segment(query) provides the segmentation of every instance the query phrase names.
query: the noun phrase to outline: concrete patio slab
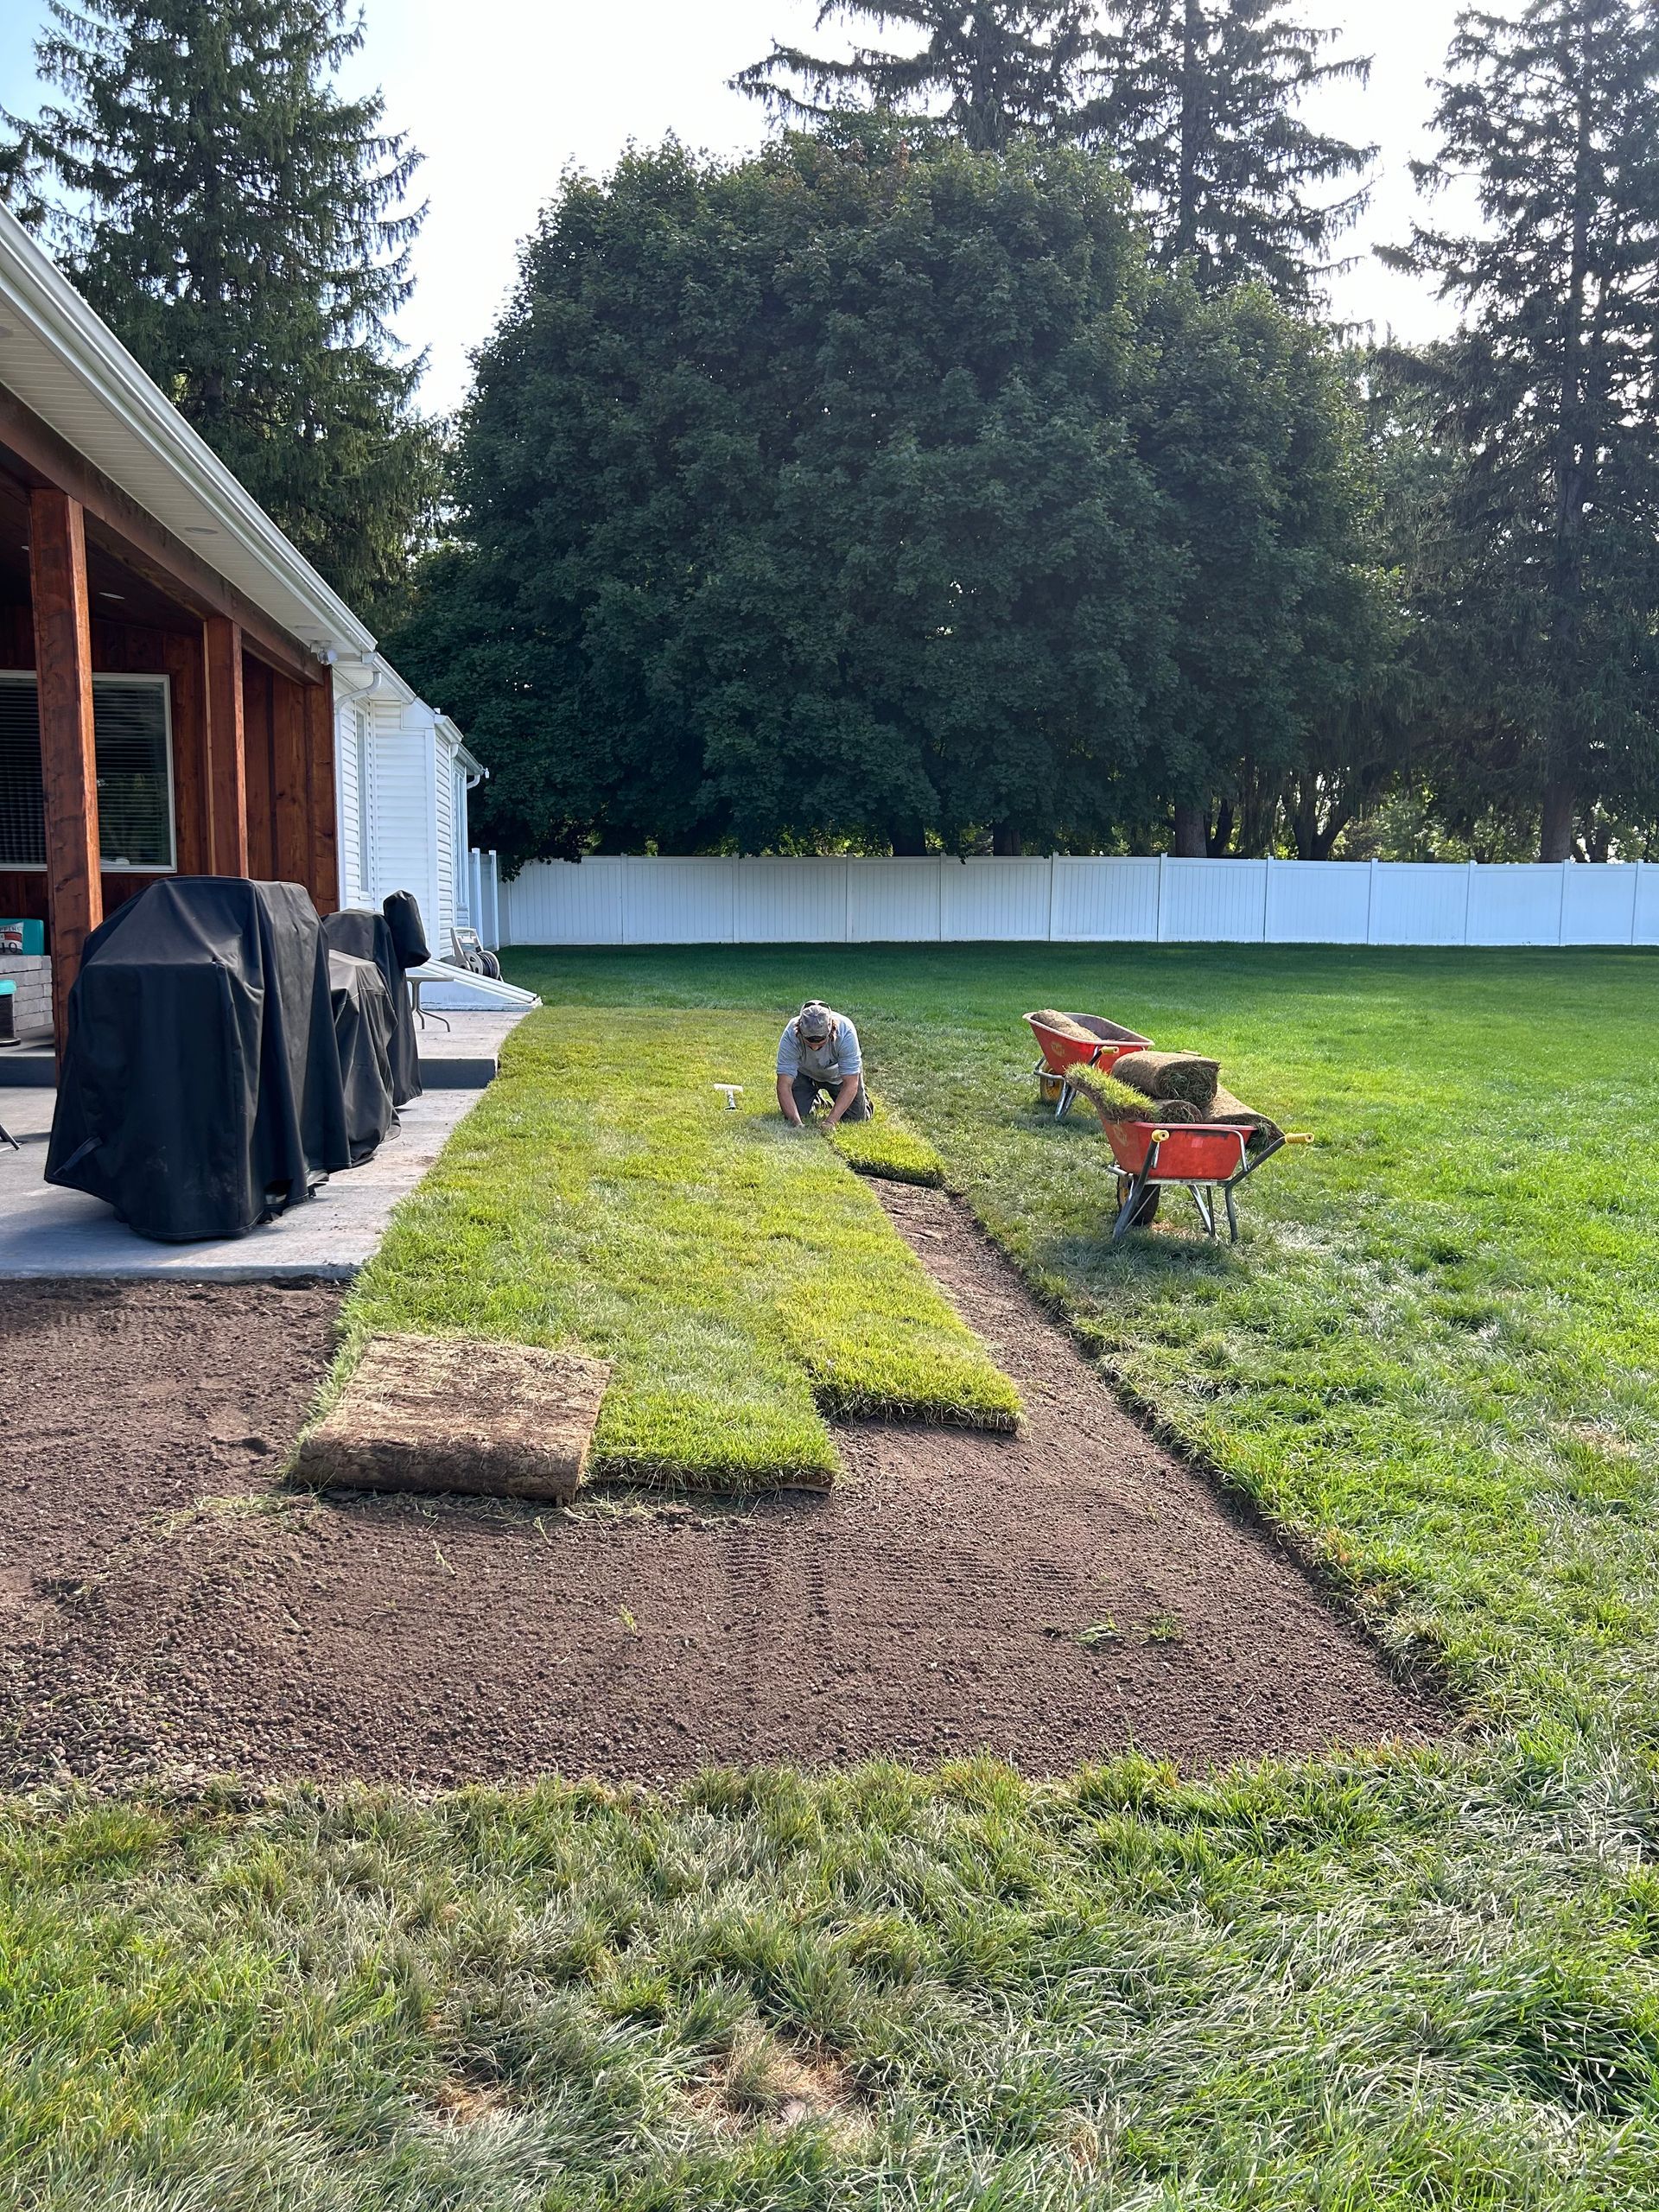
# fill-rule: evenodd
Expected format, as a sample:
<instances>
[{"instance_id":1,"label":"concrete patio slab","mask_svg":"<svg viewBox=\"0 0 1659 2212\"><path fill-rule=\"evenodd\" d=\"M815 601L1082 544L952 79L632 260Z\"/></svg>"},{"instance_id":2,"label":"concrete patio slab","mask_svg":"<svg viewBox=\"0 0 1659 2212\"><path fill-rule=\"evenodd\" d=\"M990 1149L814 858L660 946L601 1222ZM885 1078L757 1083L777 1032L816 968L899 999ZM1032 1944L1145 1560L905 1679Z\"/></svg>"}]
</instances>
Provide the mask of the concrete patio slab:
<instances>
[{"instance_id":1,"label":"concrete patio slab","mask_svg":"<svg viewBox=\"0 0 1659 2212\"><path fill-rule=\"evenodd\" d=\"M100 1200L44 1183L43 1173L55 1091L41 1088L0 1089L0 1122L22 1147L16 1153L0 1143L0 1280L78 1277L223 1281L349 1279L378 1249L395 1205L417 1185L453 1130L479 1101L480 1088L448 1084L436 1069L423 1096L401 1109L401 1127L364 1166L330 1178L313 1199L242 1237L181 1244L159 1243L137 1236ZM449 1058L470 1065L494 1053L519 1016L454 1014ZM442 1060L447 1033L429 1028L422 1036L423 1073L426 1078L429 1051Z\"/></svg>"}]
</instances>

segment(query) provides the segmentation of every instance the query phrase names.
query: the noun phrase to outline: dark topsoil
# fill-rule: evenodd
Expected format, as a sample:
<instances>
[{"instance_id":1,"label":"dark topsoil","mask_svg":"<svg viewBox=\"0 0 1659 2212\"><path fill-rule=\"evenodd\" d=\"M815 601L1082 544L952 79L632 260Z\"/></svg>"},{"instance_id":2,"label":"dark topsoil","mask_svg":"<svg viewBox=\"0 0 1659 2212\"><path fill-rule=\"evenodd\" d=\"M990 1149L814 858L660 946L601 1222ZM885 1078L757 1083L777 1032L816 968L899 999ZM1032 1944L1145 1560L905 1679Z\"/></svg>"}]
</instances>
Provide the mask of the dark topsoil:
<instances>
[{"instance_id":1,"label":"dark topsoil","mask_svg":"<svg viewBox=\"0 0 1659 2212\"><path fill-rule=\"evenodd\" d=\"M836 1762L882 1754L923 1764L985 1746L1033 1775L1060 1771L1130 1745L1192 1764L1424 1736L1445 1726L1439 1707L1399 1686L1268 1538L1230 1512L1206 1481L1149 1440L948 1197L891 1186L882 1194L899 1227L1022 1388L1030 1419L1017 1438L882 1426L843 1430L844 1478L828 1498L794 1494L741 1506L596 1498L569 1512L475 1502L296 1496L272 1480L330 1357L339 1292L325 1287L7 1284L0 1294L0 1360L11 1402L0 1438L0 1784L233 1771L251 1779L519 1780L543 1771L670 1780L706 1762Z\"/></svg>"}]
</instances>

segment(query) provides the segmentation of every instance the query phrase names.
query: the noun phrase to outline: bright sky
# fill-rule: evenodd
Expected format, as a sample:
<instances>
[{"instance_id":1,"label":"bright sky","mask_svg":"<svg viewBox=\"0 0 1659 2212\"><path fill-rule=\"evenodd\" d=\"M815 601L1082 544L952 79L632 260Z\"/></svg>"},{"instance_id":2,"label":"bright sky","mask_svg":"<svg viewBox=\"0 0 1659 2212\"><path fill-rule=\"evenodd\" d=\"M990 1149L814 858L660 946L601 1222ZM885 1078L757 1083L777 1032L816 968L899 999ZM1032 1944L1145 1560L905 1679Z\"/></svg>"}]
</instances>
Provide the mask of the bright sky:
<instances>
[{"instance_id":1,"label":"bright sky","mask_svg":"<svg viewBox=\"0 0 1659 2212\"><path fill-rule=\"evenodd\" d=\"M811 44L812 0L366 0L366 38L357 75L384 88L391 127L406 130L427 157L417 182L431 207L416 252L416 291L401 321L403 338L430 353L425 404L448 410L466 393L469 350L486 335L512 278L516 246L569 164L602 172L630 139L651 144L671 130L691 145L726 154L755 145L766 133L760 108L726 89L728 77L767 50L772 38ZM1414 201L1408 161L1427 151L1428 79L1440 73L1455 13L1453 0L1395 0L1384 10L1356 0L1305 0L1307 20L1340 28L1345 50L1373 54L1369 89L1332 88L1309 116L1322 126L1380 149L1371 206L1351 243L1361 263L1334 288L1338 315L1415 340L1447 329L1450 315L1422 285L1381 268L1370 247L1406 238ZM0 0L0 106L29 112L38 98L31 48L46 0Z\"/></svg>"}]
</instances>

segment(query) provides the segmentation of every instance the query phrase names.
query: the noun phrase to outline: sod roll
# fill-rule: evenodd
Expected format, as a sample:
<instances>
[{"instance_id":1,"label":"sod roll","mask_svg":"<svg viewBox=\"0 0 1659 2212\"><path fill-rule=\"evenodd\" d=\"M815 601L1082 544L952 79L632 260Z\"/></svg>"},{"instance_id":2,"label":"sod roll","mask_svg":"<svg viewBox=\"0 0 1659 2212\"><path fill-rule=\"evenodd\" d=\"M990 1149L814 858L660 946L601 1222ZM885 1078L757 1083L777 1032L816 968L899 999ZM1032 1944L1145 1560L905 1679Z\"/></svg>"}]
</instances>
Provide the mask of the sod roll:
<instances>
[{"instance_id":1,"label":"sod roll","mask_svg":"<svg viewBox=\"0 0 1659 2212\"><path fill-rule=\"evenodd\" d=\"M1219 1068L1217 1061L1191 1053L1141 1051L1118 1058L1113 1071L1118 1080L1157 1102L1184 1101L1197 1108L1199 1119L1208 1115L1217 1093Z\"/></svg>"},{"instance_id":2,"label":"sod roll","mask_svg":"<svg viewBox=\"0 0 1659 2212\"><path fill-rule=\"evenodd\" d=\"M1093 1106L1103 1124L1131 1121L1157 1121L1173 1125L1194 1122L1202 1118L1197 1108L1179 1098L1157 1101L1095 1067L1082 1066L1068 1071L1067 1078L1073 1089Z\"/></svg>"},{"instance_id":3,"label":"sod roll","mask_svg":"<svg viewBox=\"0 0 1659 2212\"><path fill-rule=\"evenodd\" d=\"M1051 1009L1042 1009L1028 1013L1024 1018L1030 1023L1059 1034L1095 1046L1101 1040L1068 1014Z\"/></svg>"}]
</instances>

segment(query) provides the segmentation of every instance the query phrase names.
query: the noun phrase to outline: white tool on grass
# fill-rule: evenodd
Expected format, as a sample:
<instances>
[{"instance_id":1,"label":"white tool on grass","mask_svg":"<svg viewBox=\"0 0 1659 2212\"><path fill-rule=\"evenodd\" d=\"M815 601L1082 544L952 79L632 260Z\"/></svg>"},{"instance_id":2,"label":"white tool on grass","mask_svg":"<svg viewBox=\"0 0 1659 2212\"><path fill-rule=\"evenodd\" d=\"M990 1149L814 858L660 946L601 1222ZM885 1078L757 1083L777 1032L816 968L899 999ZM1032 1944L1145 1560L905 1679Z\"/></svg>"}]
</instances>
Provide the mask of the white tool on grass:
<instances>
[{"instance_id":1,"label":"white tool on grass","mask_svg":"<svg viewBox=\"0 0 1659 2212\"><path fill-rule=\"evenodd\" d=\"M717 1083L711 1086L725 1095L728 1110L735 1112L737 1109L737 1097L742 1094L744 1088L741 1084Z\"/></svg>"}]
</instances>

